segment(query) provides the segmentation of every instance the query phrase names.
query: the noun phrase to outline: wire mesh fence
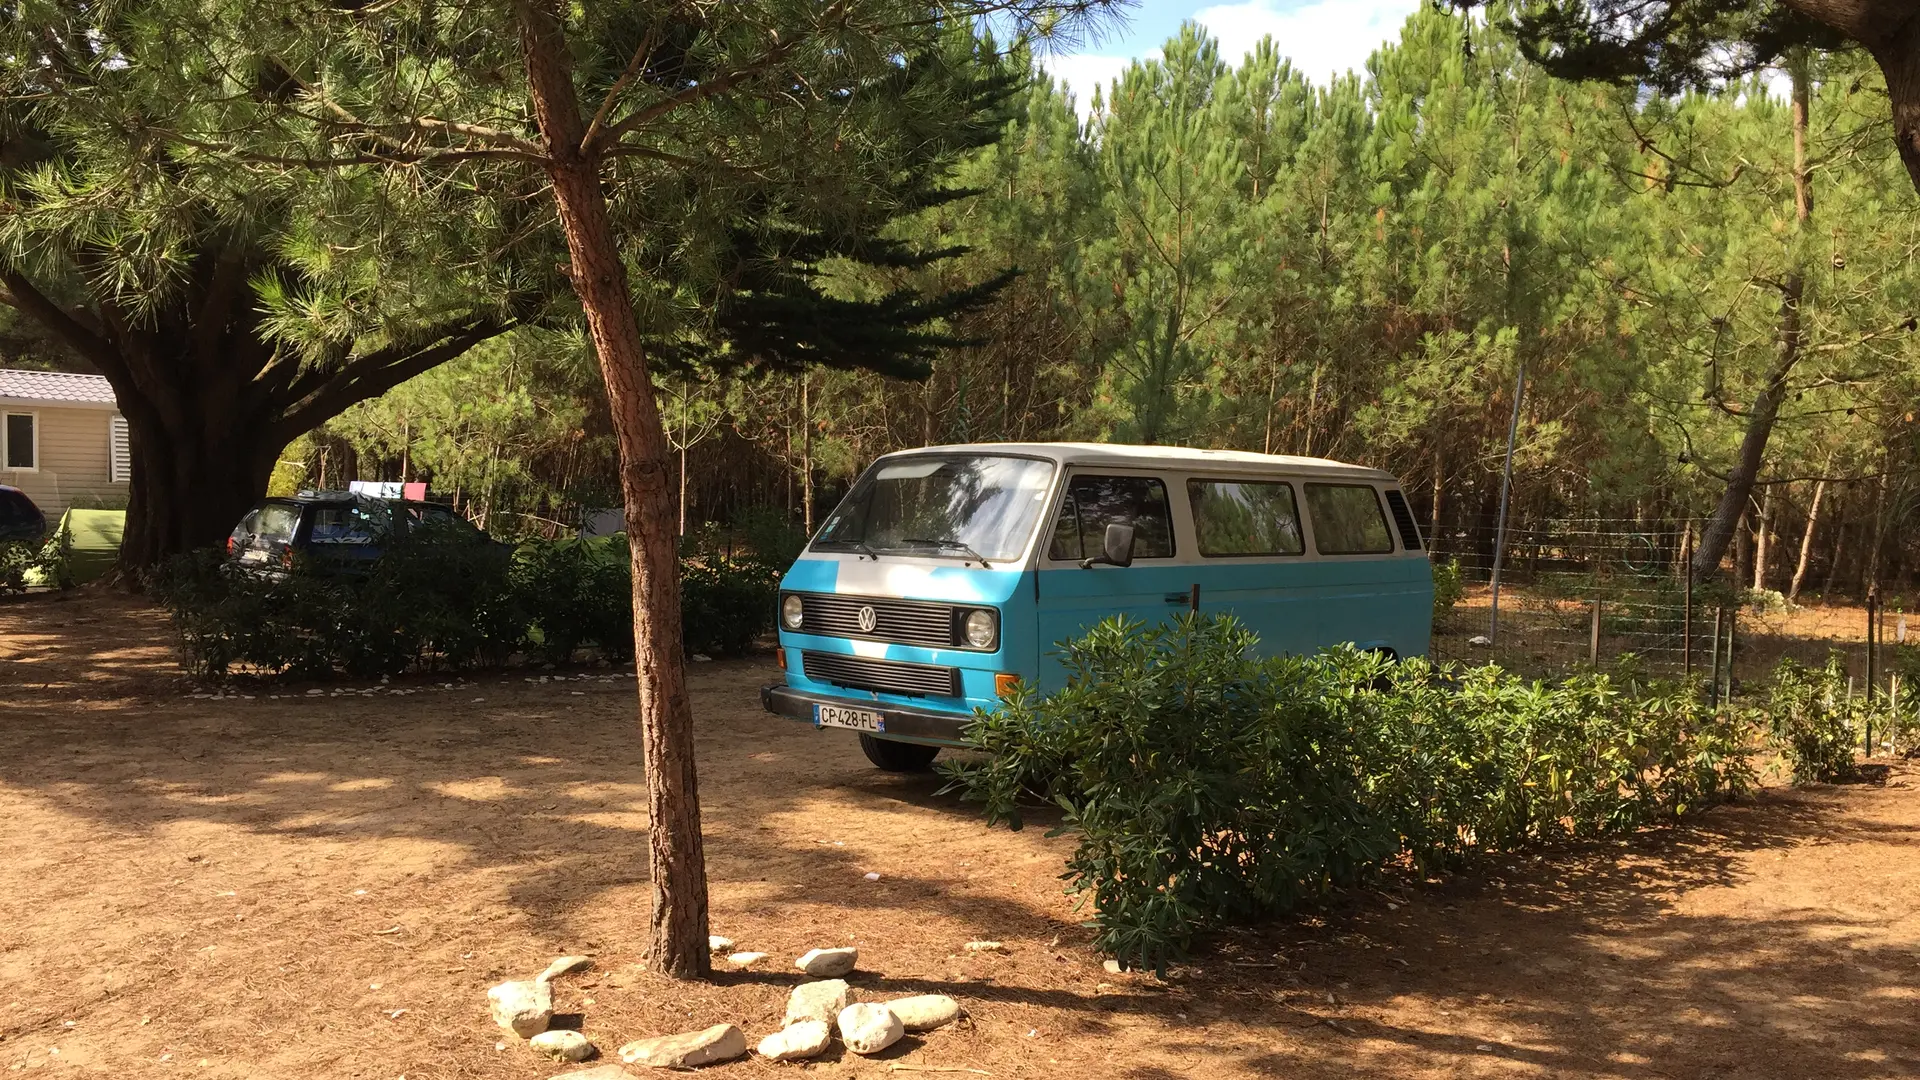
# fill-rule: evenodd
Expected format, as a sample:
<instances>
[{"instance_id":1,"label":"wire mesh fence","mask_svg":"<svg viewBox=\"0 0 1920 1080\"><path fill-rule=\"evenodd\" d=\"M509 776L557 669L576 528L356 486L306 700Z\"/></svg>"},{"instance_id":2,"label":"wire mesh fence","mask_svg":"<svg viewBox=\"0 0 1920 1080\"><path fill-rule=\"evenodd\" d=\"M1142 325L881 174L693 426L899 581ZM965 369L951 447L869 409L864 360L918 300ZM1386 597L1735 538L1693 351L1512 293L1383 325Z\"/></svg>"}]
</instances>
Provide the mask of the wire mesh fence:
<instances>
[{"instance_id":1,"label":"wire mesh fence","mask_svg":"<svg viewBox=\"0 0 1920 1080\"><path fill-rule=\"evenodd\" d=\"M1765 677L1783 657L1818 666L1837 650L1861 693L1896 694L1920 707L1920 612L1910 617L1899 595L1864 603L1789 604L1764 581L1732 583L1725 574L1715 585L1693 587L1686 569L1702 524L1699 520L1586 517L1510 521L1503 546L1494 526L1447 530L1429 538L1438 594L1432 654L1442 661L1493 662L1523 674L1552 677L1592 666L1630 669L1660 678L1695 677L1718 699L1737 694ZM1494 578L1496 548L1500 549L1497 599Z\"/></svg>"}]
</instances>

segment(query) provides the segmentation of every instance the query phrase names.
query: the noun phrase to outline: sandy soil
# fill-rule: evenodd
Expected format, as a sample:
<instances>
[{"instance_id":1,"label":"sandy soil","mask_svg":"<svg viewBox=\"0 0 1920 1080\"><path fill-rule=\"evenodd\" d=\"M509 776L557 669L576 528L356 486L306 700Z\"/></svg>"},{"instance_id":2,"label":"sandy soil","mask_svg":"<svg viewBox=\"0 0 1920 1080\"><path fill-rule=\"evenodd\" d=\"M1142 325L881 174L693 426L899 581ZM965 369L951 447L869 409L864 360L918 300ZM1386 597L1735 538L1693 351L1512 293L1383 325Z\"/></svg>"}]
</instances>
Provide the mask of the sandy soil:
<instances>
[{"instance_id":1,"label":"sandy soil","mask_svg":"<svg viewBox=\"0 0 1920 1080\"><path fill-rule=\"evenodd\" d=\"M761 714L755 688L774 673L764 662L699 664L693 669L715 930L776 958L765 971L675 985L637 968L647 914L646 824L630 685L601 671L538 685L517 675L451 684L408 682L420 692L199 698L171 672L163 620L119 597L0 603L0 1068L120 1076L541 1078L564 1072L489 1025L484 988L574 950L593 954L595 971L561 980L562 1017L610 1050L628 1039L730 1021L757 1038L779 1022L794 954L820 944L857 943L863 996L946 991L967 1005L969 1022L905 1042L882 1059L833 1058L802 1068L750 1059L714 1070L722 1075L907 1076L895 1066L955 1066L998 1077L1834 1077L1907 1077L1919 1073L1920 803L1904 766L1883 786L1780 791L1712 812L1693 827L1414 887L1364 892L1330 910L1230 936L1169 980L1105 973L1056 878L1069 840L989 829L930 780L875 772L851 741ZM962 955L961 943L985 937L1009 942L1011 955Z\"/></svg>"}]
</instances>

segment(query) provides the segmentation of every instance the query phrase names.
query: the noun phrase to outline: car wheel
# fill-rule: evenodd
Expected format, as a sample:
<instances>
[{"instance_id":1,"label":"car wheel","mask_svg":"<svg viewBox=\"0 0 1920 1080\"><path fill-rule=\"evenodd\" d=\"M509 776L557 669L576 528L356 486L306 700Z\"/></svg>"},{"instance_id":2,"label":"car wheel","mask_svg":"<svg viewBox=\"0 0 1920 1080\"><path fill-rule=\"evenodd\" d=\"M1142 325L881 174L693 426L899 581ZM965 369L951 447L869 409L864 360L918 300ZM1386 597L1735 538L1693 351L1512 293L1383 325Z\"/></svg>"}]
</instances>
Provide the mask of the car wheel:
<instances>
[{"instance_id":1,"label":"car wheel","mask_svg":"<svg viewBox=\"0 0 1920 1080\"><path fill-rule=\"evenodd\" d=\"M885 771L907 773L928 771L940 751L939 747L882 739L863 733L859 736L862 750L873 764Z\"/></svg>"}]
</instances>

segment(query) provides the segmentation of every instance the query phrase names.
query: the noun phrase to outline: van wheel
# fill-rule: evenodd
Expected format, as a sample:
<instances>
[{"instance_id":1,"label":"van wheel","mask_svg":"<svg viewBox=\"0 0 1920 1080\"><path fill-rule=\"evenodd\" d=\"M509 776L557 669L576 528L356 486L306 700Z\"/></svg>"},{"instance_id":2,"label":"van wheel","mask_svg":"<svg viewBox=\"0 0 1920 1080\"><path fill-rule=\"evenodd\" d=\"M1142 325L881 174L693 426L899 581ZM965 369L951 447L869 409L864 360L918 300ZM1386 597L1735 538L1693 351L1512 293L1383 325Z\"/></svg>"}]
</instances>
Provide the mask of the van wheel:
<instances>
[{"instance_id":1,"label":"van wheel","mask_svg":"<svg viewBox=\"0 0 1920 1080\"><path fill-rule=\"evenodd\" d=\"M862 750L873 764L885 771L907 773L928 771L939 751L939 747L880 739L862 732L859 737Z\"/></svg>"}]
</instances>

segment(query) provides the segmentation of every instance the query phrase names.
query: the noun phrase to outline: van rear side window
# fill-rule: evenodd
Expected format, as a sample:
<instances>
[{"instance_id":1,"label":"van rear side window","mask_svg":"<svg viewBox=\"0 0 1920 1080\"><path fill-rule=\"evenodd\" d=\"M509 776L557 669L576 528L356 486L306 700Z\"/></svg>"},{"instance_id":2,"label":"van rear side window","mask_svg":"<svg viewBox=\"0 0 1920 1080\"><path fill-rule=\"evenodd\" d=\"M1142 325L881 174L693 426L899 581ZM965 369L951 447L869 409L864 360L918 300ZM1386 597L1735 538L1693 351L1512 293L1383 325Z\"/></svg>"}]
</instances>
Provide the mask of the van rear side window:
<instances>
[{"instance_id":1,"label":"van rear side window","mask_svg":"<svg viewBox=\"0 0 1920 1080\"><path fill-rule=\"evenodd\" d=\"M1377 491L1372 485L1307 483L1306 500L1312 520L1317 552L1327 555L1391 553L1395 548Z\"/></svg>"},{"instance_id":2,"label":"van rear side window","mask_svg":"<svg viewBox=\"0 0 1920 1080\"><path fill-rule=\"evenodd\" d=\"M1292 485L1282 482L1189 480L1187 484L1199 552L1206 557L1237 557L1303 554L1304 547Z\"/></svg>"},{"instance_id":3,"label":"van rear side window","mask_svg":"<svg viewBox=\"0 0 1920 1080\"><path fill-rule=\"evenodd\" d=\"M1071 478L1049 549L1049 558L1056 560L1077 560L1101 553L1108 524L1131 525L1134 529L1134 559L1169 558L1174 552L1168 494L1163 480L1153 477L1082 475Z\"/></svg>"}]
</instances>

